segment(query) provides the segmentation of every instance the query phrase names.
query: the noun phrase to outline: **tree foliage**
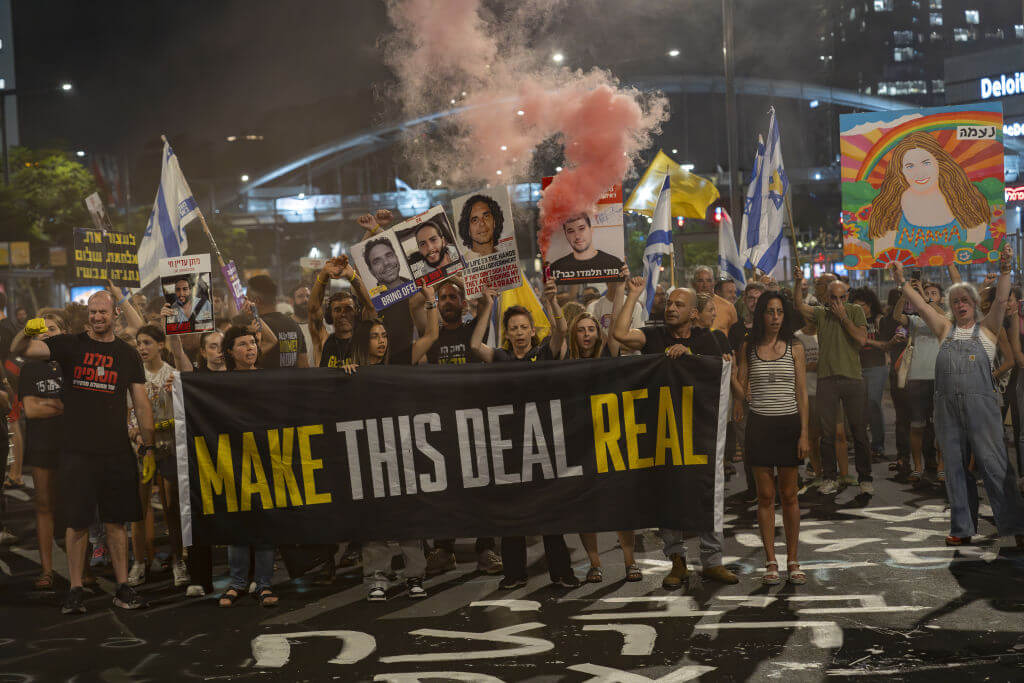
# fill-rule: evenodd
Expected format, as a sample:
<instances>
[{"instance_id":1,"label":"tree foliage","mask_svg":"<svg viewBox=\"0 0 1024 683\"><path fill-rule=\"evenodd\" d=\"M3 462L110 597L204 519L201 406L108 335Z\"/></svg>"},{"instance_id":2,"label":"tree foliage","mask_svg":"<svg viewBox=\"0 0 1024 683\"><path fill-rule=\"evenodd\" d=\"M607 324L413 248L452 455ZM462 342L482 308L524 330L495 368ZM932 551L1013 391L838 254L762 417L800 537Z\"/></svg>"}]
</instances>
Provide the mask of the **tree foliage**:
<instances>
[{"instance_id":1,"label":"tree foliage","mask_svg":"<svg viewBox=\"0 0 1024 683\"><path fill-rule=\"evenodd\" d=\"M83 166L69 157L67 153L56 150L33 150L17 146L9 151L11 171L9 186L0 186L0 222L6 239L61 244L69 239L73 228L91 225L91 220L83 199L97 189L92 174Z\"/></svg>"}]
</instances>

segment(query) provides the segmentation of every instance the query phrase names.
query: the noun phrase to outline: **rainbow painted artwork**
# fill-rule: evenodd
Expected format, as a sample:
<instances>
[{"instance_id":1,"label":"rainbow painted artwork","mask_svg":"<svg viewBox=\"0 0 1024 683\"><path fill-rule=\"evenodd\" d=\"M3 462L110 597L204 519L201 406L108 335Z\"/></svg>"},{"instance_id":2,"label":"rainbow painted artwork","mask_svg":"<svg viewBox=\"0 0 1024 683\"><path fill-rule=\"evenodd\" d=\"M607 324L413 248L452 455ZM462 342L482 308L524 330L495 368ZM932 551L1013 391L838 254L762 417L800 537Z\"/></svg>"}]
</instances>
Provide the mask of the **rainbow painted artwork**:
<instances>
[{"instance_id":1,"label":"rainbow painted artwork","mask_svg":"<svg viewBox=\"0 0 1024 683\"><path fill-rule=\"evenodd\" d=\"M840 115L840 134L842 183L842 221L845 263L848 269L882 268L895 261L919 267L999 261L998 249L1005 232L1005 216L1002 103Z\"/></svg>"}]
</instances>

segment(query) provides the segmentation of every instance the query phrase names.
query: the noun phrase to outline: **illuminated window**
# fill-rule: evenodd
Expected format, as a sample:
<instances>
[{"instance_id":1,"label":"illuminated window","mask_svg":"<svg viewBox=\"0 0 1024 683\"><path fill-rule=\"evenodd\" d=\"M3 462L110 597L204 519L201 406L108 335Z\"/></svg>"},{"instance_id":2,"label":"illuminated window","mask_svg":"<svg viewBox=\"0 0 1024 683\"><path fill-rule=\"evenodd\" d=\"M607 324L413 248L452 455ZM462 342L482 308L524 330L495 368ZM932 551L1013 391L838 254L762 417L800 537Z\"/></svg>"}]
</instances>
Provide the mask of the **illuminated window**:
<instances>
[{"instance_id":1,"label":"illuminated window","mask_svg":"<svg viewBox=\"0 0 1024 683\"><path fill-rule=\"evenodd\" d=\"M905 62L912 61L915 56L915 50L911 47L904 47L902 48L895 48L893 57L895 62Z\"/></svg>"},{"instance_id":2,"label":"illuminated window","mask_svg":"<svg viewBox=\"0 0 1024 683\"><path fill-rule=\"evenodd\" d=\"M930 25L935 26L943 26L943 16L941 12L931 12L929 16Z\"/></svg>"},{"instance_id":3,"label":"illuminated window","mask_svg":"<svg viewBox=\"0 0 1024 683\"><path fill-rule=\"evenodd\" d=\"M1024 24L1018 24L1014 25L1014 29L1016 38L1020 39L1024 39Z\"/></svg>"},{"instance_id":4,"label":"illuminated window","mask_svg":"<svg viewBox=\"0 0 1024 683\"><path fill-rule=\"evenodd\" d=\"M904 81L882 82L878 84L878 95L898 96L902 95L927 93L927 83L921 79L916 81Z\"/></svg>"},{"instance_id":5,"label":"illuminated window","mask_svg":"<svg viewBox=\"0 0 1024 683\"><path fill-rule=\"evenodd\" d=\"M874 7L875 11L893 11L894 0L874 0Z\"/></svg>"},{"instance_id":6,"label":"illuminated window","mask_svg":"<svg viewBox=\"0 0 1024 683\"><path fill-rule=\"evenodd\" d=\"M930 9L942 9L943 5L942 0L930 0L929 5Z\"/></svg>"},{"instance_id":7,"label":"illuminated window","mask_svg":"<svg viewBox=\"0 0 1024 683\"><path fill-rule=\"evenodd\" d=\"M930 39L932 42L941 41L942 39L942 35L938 32L934 31L930 33Z\"/></svg>"},{"instance_id":8,"label":"illuminated window","mask_svg":"<svg viewBox=\"0 0 1024 683\"><path fill-rule=\"evenodd\" d=\"M980 18L978 10L972 10L965 10L965 21L969 24L973 24L975 25L979 24Z\"/></svg>"},{"instance_id":9,"label":"illuminated window","mask_svg":"<svg viewBox=\"0 0 1024 683\"><path fill-rule=\"evenodd\" d=\"M967 42L971 40L970 34L968 30L964 28L954 28L953 33L955 43L956 42Z\"/></svg>"},{"instance_id":10,"label":"illuminated window","mask_svg":"<svg viewBox=\"0 0 1024 683\"><path fill-rule=\"evenodd\" d=\"M944 93L945 91L944 84L944 80L932 80L931 85L932 83L932 93Z\"/></svg>"},{"instance_id":11,"label":"illuminated window","mask_svg":"<svg viewBox=\"0 0 1024 683\"><path fill-rule=\"evenodd\" d=\"M897 30L893 32L893 38L895 46L908 46L913 44L913 32L908 30Z\"/></svg>"},{"instance_id":12,"label":"illuminated window","mask_svg":"<svg viewBox=\"0 0 1024 683\"><path fill-rule=\"evenodd\" d=\"M856 18L856 7L851 7L850 12L850 17L849 17L851 22L855 20Z\"/></svg>"}]
</instances>

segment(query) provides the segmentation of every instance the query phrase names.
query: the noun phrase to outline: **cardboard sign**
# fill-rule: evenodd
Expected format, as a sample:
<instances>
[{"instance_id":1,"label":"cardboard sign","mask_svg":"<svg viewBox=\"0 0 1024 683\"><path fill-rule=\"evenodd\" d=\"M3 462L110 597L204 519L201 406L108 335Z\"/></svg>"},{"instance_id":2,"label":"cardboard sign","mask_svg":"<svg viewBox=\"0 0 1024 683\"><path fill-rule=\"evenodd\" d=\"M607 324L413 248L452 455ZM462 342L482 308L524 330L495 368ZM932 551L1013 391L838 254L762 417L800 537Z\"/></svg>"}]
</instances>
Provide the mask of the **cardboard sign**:
<instances>
[{"instance_id":1,"label":"cardboard sign","mask_svg":"<svg viewBox=\"0 0 1024 683\"><path fill-rule=\"evenodd\" d=\"M86 228L76 228L74 236L74 282L95 282L106 286L108 279L118 286L136 288L140 286L138 265L136 236L132 234Z\"/></svg>"},{"instance_id":2,"label":"cardboard sign","mask_svg":"<svg viewBox=\"0 0 1024 683\"><path fill-rule=\"evenodd\" d=\"M998 262L1000 244L1006 232L1005 214L1002 108L1000 103L841 115L842 211L845 263L848 269L884 268L896 260L913 267Z\"/></svg>"},{"instance_id":3,"label":"cardboard sign","mask_svg":"<svg viewBox=\"0 0 1024 683\"><path fill-rule=\"evenodd\" d=\"M442 206L435 206L425 212L397 224L393 228L409 268L418 287L436 284L445 279L461 272L465 266L457 247L453 228Z\"/></svg>"},{"instance_id":4,"label":"cardboard sign","mask_svg":"<svg viewBox=\"0 0 1024 683\"><path fill-rule=\"evenodd\" d=\"M26 266L31 263L29 242L26 241L10 242L10 261L12 266Z\"/></svg>"},{"instance_id":5,"label":"cardboard sign","mask_svg":"<svg viewBox=\"0 0 1024 683\"><path fill-rule=\"evenodd\" d=\"M411 271L405 259L393 227L352 246L350 256L351 263L359 272L376 310L380 311L415 294L419 288L413 280Z\"/></svg>"},{"instance_id":6,"label":"cardboard sign","mask_svg":"<svg viewBox=\"0 0 1024 683\"><path fill-rule=\"evenodd\" d=\"M237 311L242 311L244 302L244 292L238 276L236 265L233 260L222 266L222 272L230 294L233 298L235 303L235 307Z\"/></svg>"},{"instance_id":7,"label":"cardboard sign","mask_svg":"<svg viewBox=\"0 0 1024 683\"><path fill-rule=\"evenodd\" d=\"M457 218L457 230L456 245L466 265L462 274L468 299L479 297L486 287L500 292L516 288L522 283L510 197L506 186L485 189L453 199L453 216Z\"/></svg>"},{"instance_id":8,"label":"cardboard sign","mask_svg":"<svg viewBox=\"0 0 1024 683\"><path fill-rule=\"evenodd\" d=\"M621 184L616 184L597 201L595 214L584 213L569 219L551 237L549 246L544 258L550 266L552 276L558 284L570 284L618 280L625 257L625 247ZM553 177L544 177L542 181L542 188L546 188L552 181Z\"/></svg>"},{"instance_id":9,"label":"cardboard sign","mask_svg":"<svg viewBox=\"0 0 1024 683\"><path fill-rule=\"evenodd\" d=\"M159 262L160 286L166 302L164 307L165 315L165 332L169 335L212 331L214 327L214 319L212 306L212 280L210 254L201 254L175 257L163 259Z\"/></svg>"}]
</instances>

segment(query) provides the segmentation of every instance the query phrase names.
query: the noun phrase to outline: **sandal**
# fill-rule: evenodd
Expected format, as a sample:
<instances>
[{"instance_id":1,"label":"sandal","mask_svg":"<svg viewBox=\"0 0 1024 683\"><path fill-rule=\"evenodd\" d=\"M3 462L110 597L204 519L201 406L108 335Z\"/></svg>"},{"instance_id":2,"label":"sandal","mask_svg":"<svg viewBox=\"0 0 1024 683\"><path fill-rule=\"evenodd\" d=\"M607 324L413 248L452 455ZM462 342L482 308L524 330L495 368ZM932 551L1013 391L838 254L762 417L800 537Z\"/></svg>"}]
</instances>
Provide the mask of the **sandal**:
<instances>
[{"instance_id":1,"label":"sandal","mask_svg":"<svg viewBox=\"0 0 1024 683\"><path fill-rule=\"evenodd\" d=\"M595 566L591 566L586 576L585 583L601 583L603 580L603 572L601 568Z\"/></svg>"},{"instance_id":2,"label":"sandal","mask_svg":"<svg viewBox=\"0 0 1024 683\"><path fill-rule=\"evenodd\" d=\"M970 545L971 537L959 537L950 535L945 538L945 545L953 547L957 547L965 545Z\"/></svg>"},{"instance_id":3,"label":"sandal","mask_svg":"<svg viewBox=\"0 0 1024 683\"><path fill-rule=\"evenodd\" d=\"M637 582L642 581L643 577L641 570L635 562L634 564L628 565L626 569L626 576L625 580L628 582Z\"/></svg>"},{"instance_id":4,"label":"sandal","mask_svg":"<svg viewBox=\"0 0 1024 683\"><path fill-rule=\"evenodd\" d=\"M231 607L241 596L240 590L233 588L228 588L220 597L218 603L218 607Z\"/></svg>"},{"instance_id":5,"label":"sandal","mask_svg":"<svg viewBox=\"0 0 1024 683\"><path fill-rule=\"evenodd\" d=\"M781 581L778 569L778 561L772 561L767 563L766 564L765 573L761 581L766 585L778 585Z\"/></svg>"},{"instance_id":6,"label":"sandal","mask_svg":"<svg viewBox=\"0 0 1024 683\"><path fill-rule=\"evenodd\" d=\"M278 602L278 598L269 587L258 590L256 598L261 607L269 608L277 606Z\"/></svg>"},{"instance_id":7,"label":"sandal","mask_svg":"<svg viewBox=\"0 0 1024 683\"><path fill-rule=\"evenodd\" d=\"M41 573L34 583L34 590L45 591L53 590L54 586L54 572L51 571Z\"/></svg>"},{"instance_id":8,"label":"sandal","mask_svg":"<svg viewBox=\"0 0 1024 683\"><path fill-rule=\"evenodd\" d=\"M11 477L10 475L6 475L3 482L3 488L12 489L23 489L25 486L24 481L20 479L16 480Z\"/></svg>"},{"instance_id":9,"label":"sandal","mask_svg":"<svg viewBox=\"0 0 1024 683\"><path fill-rule=\"evenodd\" d=\"M799 568L799 562L787 562L787 579L789 583L797 585L804 585L807 581L806 573Z\"/></svg>"}]
</instances>

